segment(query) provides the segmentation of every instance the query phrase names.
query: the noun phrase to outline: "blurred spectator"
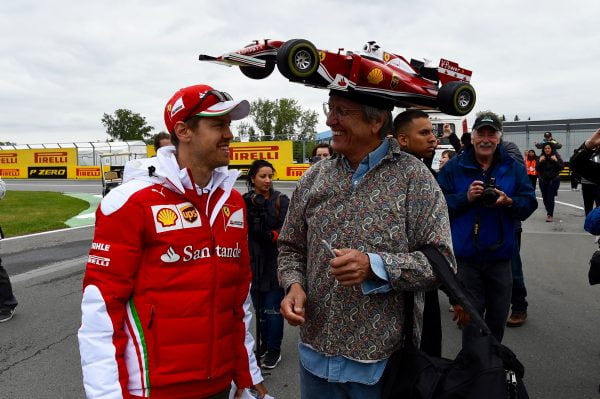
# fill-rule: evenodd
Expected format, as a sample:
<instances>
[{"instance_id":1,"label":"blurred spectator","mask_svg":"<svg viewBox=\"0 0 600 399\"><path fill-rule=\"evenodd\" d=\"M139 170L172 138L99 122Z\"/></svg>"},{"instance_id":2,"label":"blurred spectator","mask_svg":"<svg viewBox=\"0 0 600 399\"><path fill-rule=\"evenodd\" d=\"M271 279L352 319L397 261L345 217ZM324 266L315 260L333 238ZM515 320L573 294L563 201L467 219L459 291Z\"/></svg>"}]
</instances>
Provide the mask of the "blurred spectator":
<instances>
[{"instance_id":1,"label":"blurred spectator","mask_svg":"<svg viewBox=\"0 0 600 399\"><path fill-rule=\"evenodd\" d=\"M441 157L439 163L439 169L440 169L445 165L447 161L453 158L456 154L456 152L452 150L444 150L441 155Z\"/></svg>"},{"instance_id":2,"label":"blurred spectator","mask_svg":"<svg viewBox=\"0 0 600 399\"><path fill-rule=\"evenodd\" d=\"M539 182L544 204L547 214L546 222L552 222L556 196L560 185L560 172L563 166L562 161L556 152L555 148L551 145L547 143L543 147L542 153L539 158L536 167L536 169L539 175Z\"/></svg>"},{"instance_id":3,"label":"blurred spectator","mask_svg":"<svg viewBox=\"0 0 600 399\"><path fill-rule=\"evenodd\" d=\"M579 191L578 186L581 181L581 176L577 173L569 166L570 181L571 187L571 191ZM577 149L575 149L573 155L577 154Z\"/></svg>"},{"instance_id":4,"label":"blurred spectator","mask_svg":"<svg viewBox=\"0 0 600 399\"><path fill-rule=\"evenodd\" d=\"M13 316L16 307L18 303L13 294L12 287L8 274L2 266L1 259L0 260L0 323L9 321ZM6 191L6 186L3 180L0 177L0 199L4 198ZM4 238L0 227L0 239Z\"/></svg>"},{"instance_id":5,"label":"blurred spectator","mask_svg":"<svg viewBox=\"0 0 600 399\"><path fill-rule=\"evenodd\" d=\"M557 150L562 148L562 144L560 144L557 140L552 137L552 133L548 131L544 133L544 139L540 142L534 142L536 148L539 149L543 149L543 148L546 144L550 144L553 149Z\"/></svg>"},{"instance_id":6,"label":"blurred spectator","mask_svg":"<svg viewBox=\"0 0 600 399\"><path fill-rule=\"evenodd\" d=\"M313 164L323 159L326 159L330 158L333 153L333 151L331 145L327 143L319 143L312 150L310 163Z\"/></svg>"},{"instance_id":7,"label":"blurred spectator","mask_svg":"<svg viewBox=\"0 0 600 399\"><path fill-rule=\"evenodd\" d=\"M259 327L257 335L259 357L264 368L274 369L281 360L281 346L284 329L284 322L280 310L280 303L284 296L284 291L279 285L277 275L277 240L287 212L289 200L285 194L273 189L272 183L275 170L272 164L265 160L254 160L248 172L248 192L243 196L247 209L247 217L250 255L253 276L251 290L252 300L257 316Z\"/></svg>"},{"instance_id":8,"label":"blurred spectator","mask_svg":"<svg viewBox=\"0 0 600 399\"><path fill-rule=\"evenodd\" d=\"M165 132L161 132L157 134L156 134L153 139L153 145L156 152L159 148L165 146L172 145L171 138L170 134Z\"/></svg>"},{"instance_id":9,"label":"blurred spectator","mask_svg":"<svg viewBox=\"0 0 600 399\"><path fill-rule=\"evenodd\" d=\"M534 150L530 149L526 154L525 163L527 174L529 178L535 191L538 177L538 173L536 169L537 163L537 156Z\"/></svg>"},{"instance_id":10,"label":"blurred spectator","mask_svg":"<svg viewBox=\"0 0 600 399\"><path fill-rule=\"evenodd\" d=\"M570 168L575 172L581 176L582 189L582 194L584 202L584 206L586 217L592 209L595 201L596 206L600 206L600 191L598 185L600 181L600 129L598 129L580 146L570 160Z\"/></svg>"}]
</instances>

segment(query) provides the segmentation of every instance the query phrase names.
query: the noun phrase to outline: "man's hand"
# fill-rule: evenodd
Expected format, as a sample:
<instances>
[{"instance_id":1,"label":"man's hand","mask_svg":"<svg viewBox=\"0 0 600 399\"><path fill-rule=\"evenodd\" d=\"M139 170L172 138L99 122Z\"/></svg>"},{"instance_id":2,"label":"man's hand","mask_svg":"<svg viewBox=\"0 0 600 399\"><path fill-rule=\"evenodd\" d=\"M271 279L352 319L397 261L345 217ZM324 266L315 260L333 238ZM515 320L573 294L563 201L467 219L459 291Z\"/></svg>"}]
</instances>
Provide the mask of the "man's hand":
<instances>
[{"instance_id":1,"label":"man's hand","mask_svg":"<svg viewBox=\"0 0 600 399\"><path fill-rule=\"evenodd\" d=\"M453 132L449 124L444 124L443 129L443 133L442 137L445 138L447 138L451 136Z\"/></svg>"},{"instance_id":2,"label":"man's hand","mask_svg":"<svg viewBox=\"0 0 600 399\"><path fill-rule=\"evenodd\" d=\"M268 392L266 387L262 382L257 384L253 387L258 393L260 399L264 398L265 396Z\"/></svg>"},{"instance_id":3,"label":"man's hand","mask_svg":"<svg viewBox=\"0 0 600 399\"><path fill-rule=\"evenodd\" d=\"M585 146L589 149L593 149L599 146L600 146L600 129L598 129L589 139L585 141Z\"/></svg>"},{"instance_id":4,"label":"man's hand","mask_svg":"<svg viewBox=\"0 0 600 399\"><path fill-rule=\"evenodd\" d=\"M467 192L467 198L469 202L473 202L478 199L483 195L484 189L484 184L482 181L476 180L471 183Z\"/></svg>"},{"instance_id":5,"label":"man's hand","mask_svg":"<svg viewBox=\"0 0 600 399\"><path fill-rule=\"evenodd\" d=\"M514 203L513 202L512 198L508 197L504 192L498 189L494 189L496 193L498 193L499 197L494 204L491 205L491 207L506 207L510 206Z\"/></svg>"},{"instance_id":6,"label":"man's hand","mask_svg":"<svg viewBox=\"0 0 600 399\"><path fill-rule=\"evenodd\" d=\"M329 261L330 266L329 271L337 281L344 286L347 287L360 284L367 279L375 276L375 274L371 268L371 262L368 255L355 249L343 248L345 249L334 249L334 253L338 256Z\"/></svg>"},{"instance_id":7,"label":"man's hand","mask_svg":"<svg viewBox=\"0 0 600 399\"><path fill-rule=\"evenodd\" d=\"M290 286L289 291L282 301L280 307L280 311L283 317L287 320L290 325L295 326L302 325L305 321L305 311L306 293L300 284L295 283Z\"/></svg>"},{"instance_id":8,"label":"man's hand","mask_svg":"<svg viewBox=\"0 0 600 399\"><path fill-rule=\"evenodd\" d=\"M457 304L453 305L453 309L454 313L452 320L457 322L458 327L463 327L467 326L470 322L470 315L465 311L461 305Z\"/></svg>"}]
</instances>

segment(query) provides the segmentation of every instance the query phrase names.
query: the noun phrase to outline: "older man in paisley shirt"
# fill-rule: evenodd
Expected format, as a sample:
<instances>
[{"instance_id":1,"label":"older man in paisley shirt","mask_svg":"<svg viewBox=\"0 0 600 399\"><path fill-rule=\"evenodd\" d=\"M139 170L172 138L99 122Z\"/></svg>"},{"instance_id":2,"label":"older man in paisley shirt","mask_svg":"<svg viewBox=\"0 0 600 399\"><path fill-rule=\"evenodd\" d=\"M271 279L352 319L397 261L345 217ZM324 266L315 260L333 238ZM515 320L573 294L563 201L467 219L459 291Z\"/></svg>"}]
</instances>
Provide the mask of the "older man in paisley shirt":
<instances>
[{"instance_id":1,"label":"older man in paisley shirt","mask_svg":"<svg viewBox=\"0 0 600 399\"><path fill-rule=\"evenodd\" d=\"M325 397L331 398L372 399L381 397L382 377L388 357L400 346L403 323L404 292L415 292L415 340L420 340L424 291L432 289L438 282L426 257L419 249L425 245L431 245L441 251L455 268L447 209L444 197L434 178L423 163L402 151L394 138L386 138L392 131L392 104L383 99L351 92L331 91L328 101L324 106L328 125L333 131L332 147L336 155L314 165L303 175L292 197L287 217L279 238L279 281L287 293L281 305L282 313L291 325L300 326L300 370L302 399Z\"/></svg>"}]
</instances>

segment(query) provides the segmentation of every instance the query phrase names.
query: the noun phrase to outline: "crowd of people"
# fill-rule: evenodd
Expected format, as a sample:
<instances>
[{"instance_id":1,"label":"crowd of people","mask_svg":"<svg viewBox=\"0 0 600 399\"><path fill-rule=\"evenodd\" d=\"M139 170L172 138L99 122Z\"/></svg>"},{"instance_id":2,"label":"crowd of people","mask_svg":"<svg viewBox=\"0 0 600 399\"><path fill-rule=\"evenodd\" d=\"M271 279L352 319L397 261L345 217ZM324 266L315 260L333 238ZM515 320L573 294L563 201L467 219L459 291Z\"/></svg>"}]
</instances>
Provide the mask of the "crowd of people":
<instances>
[{"instance_id":1,"label":"crowd of people","mask_svg":"<svg viewBox=\"0 0 600 399\"><path fill-rule=\"evenodd\" d=\"M438 141L427 112L409 109L392 118L393 102L355 92L330 91L324 109L333 136L330 144L319 144L313 150L310 167L298 182L291 199L272 187L276 168L266 160L255 160L248 171L247 192L243 195L232 187L240 172L228 169L232 122L248 116L250 104L204 84L178 89L164 106L166 132L155 137L157 156L128 166L126 182L108 193L97 209L95 231L83 281L82 320L78 335L86 397L151 397L188 398L270 398L261 369L275 369L281 360L284 320L300 329L299 368L301 398L380 399L389 359L402 343L406 294L414 292L414 343L430 356L442 356L442 335L439 290L445 291L422 248L431 248L443 256L498 342L502 342L505 327L519 327L527 319L526 291L520 255L522 224L538 207L535 191L538 180L548 222L552 220L563 161L557 151L561 146L549 133L536 147L542 151L527 150L524 158L517 146L502 139L502 121L494 112L479 112L470 133L459 137L446 125L442 136L455 148L443 152L438 171L431 167ZM571 169L592 184L599 184L600 164L593 159L600 151L600 128L570 158ZM470 316L449 294L454 318L462 329L462 346L469 346L482 332L469 322ZM0 262L0 322L10 320L17 303ZM251 305L256 314L255 338L251 333ZM0 179L0 199L5 190Z\"/></svg>"}]
</instances>

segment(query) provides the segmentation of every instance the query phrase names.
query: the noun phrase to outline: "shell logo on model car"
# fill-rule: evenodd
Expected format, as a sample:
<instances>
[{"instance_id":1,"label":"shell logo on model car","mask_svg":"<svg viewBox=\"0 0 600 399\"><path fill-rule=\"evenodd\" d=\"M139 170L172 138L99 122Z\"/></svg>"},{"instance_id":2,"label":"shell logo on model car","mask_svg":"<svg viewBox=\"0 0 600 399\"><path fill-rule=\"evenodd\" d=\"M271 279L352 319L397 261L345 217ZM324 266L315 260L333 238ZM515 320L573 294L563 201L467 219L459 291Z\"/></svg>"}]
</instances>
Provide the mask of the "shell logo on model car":
<instances>
[{"instance_id":1,"label":"shell logo on model car","mask_svg":"<svg viewBox=\"0 0 600 399\"><path fill-rule=\"evenodd\" d=\"M475 90L470 83L472 72L461 67L458 63L441 58L437 67L425 60L406 58L401 55L383 51L375 41L369 41L362 51L344 51L343 47L334 52L318 48L310 41L303 39L295 39L284 41L266 39L258 40L242 49L228 52L218 57L201 54L199 60L230 66L238 66L243 74L252 79L265 79L277 68L281 74L291 82L299 83L312 87L330 90L352 91L389 99L397 107L439 110L449 115L462 116L468 114L474 107L476 100ZM385 88L379 85L386 81Z\"/></svg>"},{"instance_id":2,"label":"shell logo on model car","mask_svg":"<svg viewBox=\"0 0 600 399\"><path fill-rule=\"evenodd\" d=\"M368 82L376 85L380 83L383 79L383 73L380 69L376 68L369 72L367 76L367 78Z\"/></svg>"},{"instance_id":3,"label":"shell logo on model car","mask_svg":"<svg viewBox=\"0 0 600 399\"><path fill-rule=\"evenodd\" d=\"M178 215L172 209L166 208L162 208L157 214L157 221L160 222L163 227L167 227L175 225L176 221L177 221Z\"/></svg>"}]
</instances>

